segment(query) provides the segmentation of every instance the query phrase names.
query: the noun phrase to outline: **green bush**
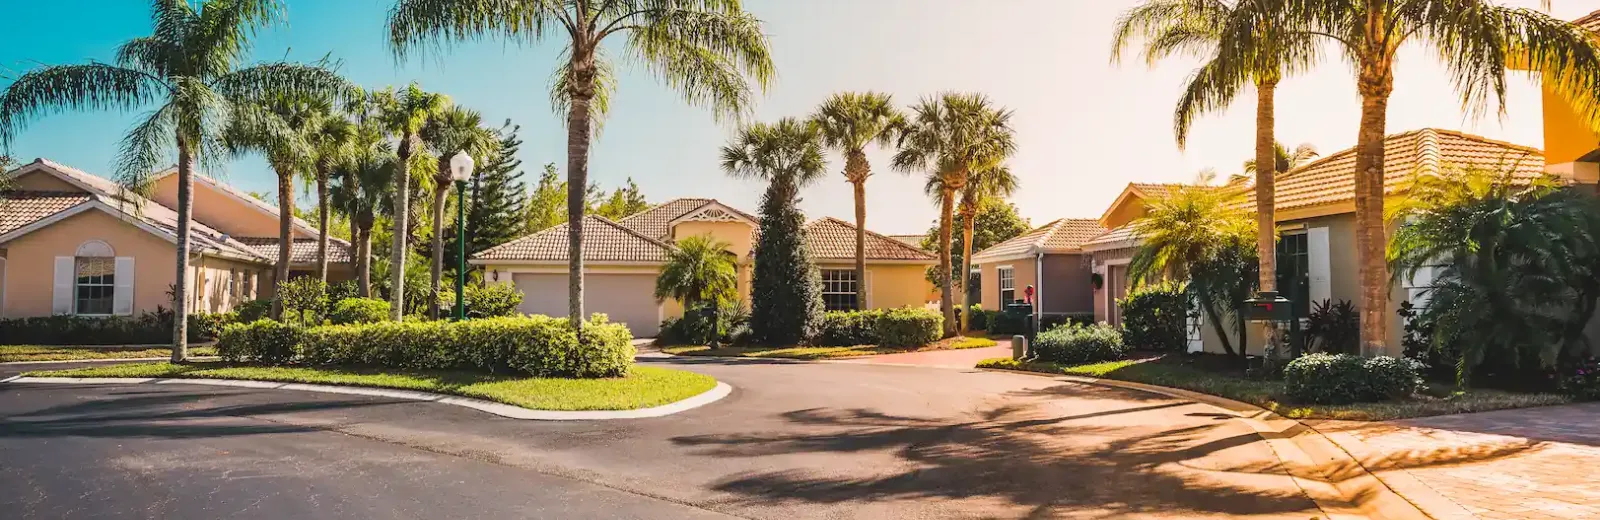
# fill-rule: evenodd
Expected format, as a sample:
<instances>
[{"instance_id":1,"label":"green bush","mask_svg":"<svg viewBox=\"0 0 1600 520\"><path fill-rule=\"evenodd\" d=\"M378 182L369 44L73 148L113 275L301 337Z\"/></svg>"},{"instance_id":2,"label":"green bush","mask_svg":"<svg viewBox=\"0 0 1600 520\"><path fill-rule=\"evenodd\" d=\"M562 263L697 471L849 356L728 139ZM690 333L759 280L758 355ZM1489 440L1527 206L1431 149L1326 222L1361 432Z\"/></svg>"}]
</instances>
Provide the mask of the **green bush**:
<instances>
[{"instance_id":1,"label":"green bush","mask_svg":"<svg viewBox=\"0 0 1600 520\"><path fill-rule=\"evenodd\" d=\"M347 298L334 305L328 317L331 322L337 325L374 323L384 321L389 319L392 307L389 301L371 298Z\"/></svg>"},{"instance_id":2,"label":"green bush","mask_svg":"<svg viewBox=\"0 0 1600 520\"><path fill-rule=\"evenodd\" d=\"M278 283L276 296L283 306L283 319L287 322L309 325L320 323L326 310L327 286L326 282L310 276L303 276Z\"/></svg>"},{"instance_id":3,"label":"green bush","mask_svg":"<svg viewBox=\"0 0 1600 520\"><path fill-rule=\"evenodd\" d=\"M1352 355L1316 353L1293 360L1284 369L1285 392L1288 397L1298 402L1312 404L1347 404L1359 402L1373 402L1410 396L1421 388L1421 364L1411 359L1386 357L1364 358Z\"/></svg>"},{"instance_id":4,"label":"green bush","mask_svg":"<svg viewBox=\"0 0 1600 520\"><path fill-rule=\"evenodd\" d=\"M717 303L702 303L686 311L683 317L663 320L655 343L662 345L705 345L711 343L713 338L722 343L734 343L736 333L743 331L747 336L748 332L749 311L741 300L728 300ZM714 304L716 309L715 324L711 320L708 311Z\"/></svg>"},{"instance_id":5,"label":"green bush","mask_svg":"<svg viewBox=\"0 0 1600 520\"><path fill-rule=\"evenodd\" d=\"M877 324L883 312L875 310L864 311L833 311L825 313L821 322L817 336L812 340L813 344L828 346L849 346L875 344L880 343L880 337L877 331Z\"/></svg>"},{"instance_id":6,"label":"green bush","mask_svg":"<svg viewBox=\"0 0 1600 520\"><path fill-rule=\"evenodd\" d=\"M1183 351L1187 345L1187 333L1186 326L1188 307L1187 293L1182 285L1171 283L1163 283L1138 290L1116 302L1122 317L1123 335L1126 344L1132 348L1167 351Z\"/></svg>"},{"instance_id":7,"label":"green bush","mask_svg":"<svg viewBox=\"0 0 1600 520\"><path fill-rule=\"evenodd\" d=\"M485 285L469 285L465 288L464 295L467 317L472 319L514 316L524 299L524 295L511 284L487 284Z\"/></svg>"},{"instance_id":8,"label":"green bush","mask_svg":"<svg viewBox=\"0 0 1600 520\"><path fill-rule=\"evenodd\" d=\"M908 308L896 308L882 311L874 326L879 346L896 347L911 347L925 345L940 340L943 324L943 316L939 313L928 309Z\"/></svg>"},{"instance_id":9,"label":"green bush","mask_svg":"<svg viewBox=\"0 0 1600 520\"><path fill-rule=\"evenodd\" d=\"M1106 324L1086 325L1071 323L1038 334L1033 344L1036 360L1066 364L1082 364L1120 359L1130 351L1123 340L1122 334L1115 328Z\"/></svg>"},{"instance_id":10,"label":"green bush","mask_svg":"<svg viewBox=\"0 0 1600 520\"><path fill-rule=\"evenodd\" d=\"M981 306L973 305L970 309L971 316L968 321L969 328L973 330L988 330L992 316L995 312L982 309Z\"/></svg>"},{"instance_id":11,"label":"green bush","mask_svg":"<svg viewBox=\"0 0 1600 520\"><path fill-rule=\"evenodd\" d=\"M208 313L190 314L187 318L188 337L193 341L210 341L218 339L223 329L229 325L240 322L238 314L233 312L227 313ZM164 331L170 335L172 331L168 330Z\"/></svg>"},{"instance_id":12,"label":"green bush","mask_svg":"<svg viewBox=\"0 0 1600 520\"><path fill-rule=\"evenodd\" d=\"M583 343L565 319L542 316L510 317L460 321L386 322L303 328L265 320L226 328L217 348L227 361L272 364L297 363L312 366L362 366L420 370L474 370L545 377L618 377L626 374L635 353L629 331L623 325L610 323L604 315L597 314L583 326Z\"/></svg>"},{"instance_id":13,"label":"green bush","mask_svg":"<svg viewBox=\"0 0 1600 520\"><path fill-rule=\"evenodd\" d=\"M241 323L250 323L265 318L269 318L273 303L273 299L258 299L244 302L236 305L234 310L237 314L237 321Z\"/></svg>"},{"instance_id":14,"label":"green bush","mask_svg":"<svg viewBox=\"0 0 1600 520\"><path fill-rule=\"evenodd\" d=\"M164 307L137 317L117 316L100 317L58 316L30 318L0 319L0 345L138 345L171 344L173 312ZM188 315L188 337L191 342L204 342L216 339L223 326L238 320L234 313L198 314Z\"/></svg>"}]
</instances>

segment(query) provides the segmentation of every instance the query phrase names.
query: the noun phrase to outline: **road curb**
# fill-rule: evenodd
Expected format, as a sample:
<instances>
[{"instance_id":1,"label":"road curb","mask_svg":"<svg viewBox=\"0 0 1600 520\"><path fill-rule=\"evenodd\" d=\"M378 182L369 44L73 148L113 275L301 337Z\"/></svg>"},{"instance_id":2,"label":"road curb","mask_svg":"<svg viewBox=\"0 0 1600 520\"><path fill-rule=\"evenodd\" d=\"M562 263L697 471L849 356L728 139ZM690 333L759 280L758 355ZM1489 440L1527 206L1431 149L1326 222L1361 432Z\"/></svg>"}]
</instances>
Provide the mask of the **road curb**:
<instances>
[{"instance_id":1,"label":"road curb","mask_svg":"<svg viewBox=\"0 0 1600 520\"><path fill-rule=\"evenodd\" d=\"M145 362L170 361L171 357L147 357L145 358L119 358L97 359L78 359L43 361L24 361L0 362L0 366L16 366L77 363L103 363L126 362ZM217 356L198 356L187 358L191 361L214 361L222 359Z\"/></svg>"},{"instance_id":2,"label":"road curb","mask_svg":"<svg viewBox=\"0 0 1600 520\"><path fill-rule=\"evenodd\" d=\"M1360 460L1318 430L1255 405L1198 392L1154 385L1090 377L1000 369L979 368L987 372L1021 374L1104 387L1140 391L1198 402L1226 410L1256 431L1284 465L1286 472L1310 499L1332 519L1425 520L1444 517L1432 516L1410 498L1399 493L1386 481L1368 470Z\"/></svg>"},{"instance_id":3,"label":"road curb","mask_svg":"<svg viewBox=\"0 0 1600 520\"><path fill-rule=\"evenodd\" d=\"M727 397L734 389L720 380L715 387L705 392L670 404L633 410L599 411L564 411L536 410L480 399L427 392L363 387L244 380L161 378L82 378L17 376L0 382L6 384L177 384L297 391L377 397L438 403L469 408L512 419L554 421L637 419L667 416L707 405Z\"/></svg>"}]
</instances>

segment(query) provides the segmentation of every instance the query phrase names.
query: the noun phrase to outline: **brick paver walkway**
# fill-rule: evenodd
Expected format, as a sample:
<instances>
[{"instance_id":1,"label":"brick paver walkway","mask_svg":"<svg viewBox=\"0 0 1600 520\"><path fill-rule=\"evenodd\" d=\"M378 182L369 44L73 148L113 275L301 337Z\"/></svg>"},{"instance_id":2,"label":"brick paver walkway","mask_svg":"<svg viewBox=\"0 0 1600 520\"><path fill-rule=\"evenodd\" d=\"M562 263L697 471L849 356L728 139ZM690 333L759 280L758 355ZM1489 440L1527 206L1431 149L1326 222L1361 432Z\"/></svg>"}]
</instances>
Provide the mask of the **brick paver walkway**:
<instances>
[{"instance_id":1,"label":"brick paver walkway","mask_svg":"<svg viewBox=\"0 0 1600 520\"><path fill-rule=\"evenodd\" d=\"M888 354L845 359L840 361L854 363L914 365L953 368L974 368L977 363L985 359L1001 357L1009 358L1011 354L1011 341L1007 339L996 339L997 346L984 348L952 350L937 350L896 354Z\"/></svg>"},{"instance_id":2,"label":"brick paver walkway","mask_svg":"<svg viewBox=\"0 0 1600 520\"><path fill-rule=\"evenodd\" d=\"M1440 519L1600 519L1600 403L1457 415L1380 423L1320 422L1313 425L1347 449L1398 492Z\"/></svg>"}]
</instances>

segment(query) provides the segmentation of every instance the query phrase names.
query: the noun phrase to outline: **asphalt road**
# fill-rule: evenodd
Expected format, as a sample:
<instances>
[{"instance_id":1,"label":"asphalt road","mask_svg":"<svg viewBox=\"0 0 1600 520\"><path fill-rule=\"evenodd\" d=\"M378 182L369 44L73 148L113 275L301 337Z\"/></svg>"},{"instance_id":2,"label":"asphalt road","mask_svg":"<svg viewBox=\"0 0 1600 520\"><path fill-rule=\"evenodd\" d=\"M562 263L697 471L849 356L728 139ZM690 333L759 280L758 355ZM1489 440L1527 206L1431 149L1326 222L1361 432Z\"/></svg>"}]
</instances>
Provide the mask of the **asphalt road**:
<instances>
[{"instance_id":1,"label":"asphalt road","mask_svg":"<svg viewBox=\"0 0 1600 520\"><path fill-rule=\"evenodd\" d=\"M1272 450L1247 427L1208 405L1023 375L914 367L671 358L643 360L710 374L736 387L732 396L704 408L656 419L580 422L517 421L454 406L339 395L178 385L0 385L0 518L762 518L1312 518L1319 512L1278 468ZM0 367L0 379L16 373L17 367Z\"/></svg>"}]
</instances>

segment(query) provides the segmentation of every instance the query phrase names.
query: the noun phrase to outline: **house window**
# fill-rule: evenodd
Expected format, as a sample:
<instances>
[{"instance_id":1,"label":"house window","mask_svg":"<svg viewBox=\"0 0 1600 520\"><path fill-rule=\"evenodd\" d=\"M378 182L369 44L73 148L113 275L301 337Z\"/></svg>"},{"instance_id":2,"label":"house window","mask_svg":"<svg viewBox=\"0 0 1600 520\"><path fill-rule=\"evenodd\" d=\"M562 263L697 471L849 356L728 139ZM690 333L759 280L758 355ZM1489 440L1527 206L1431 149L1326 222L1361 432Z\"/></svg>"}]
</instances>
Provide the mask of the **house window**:
<instances>
[{"instance_id":1,"label":"house window","mask_svg":"<svg viewBox=\"0 0 1600 520\"><path fill-rule=\"evenodd\" d=\"M832 269L825 269L821 271L823 301L827 311L850 311L859 309L858 302L856 274L854 270Z\"/></svg>"},{"instance_id":2,"label":"house window","mask_svg":"<svg viewBox=\"0 0 1600 520\"><path fill-rule=\"evenodd\" d=\"M1313 303L1309 301L1310 291L1308 235L1304 233L1282 235L1277 245L1277 269L1276 278L1277 288L1281 296L1290 300L1294 317L1307 317Z\"/></svg>"},{"instance_id":3,"label":"house window","mask_svg":"<svg viewBox=\"0 0 1600 520\"><path fill-rule=\"evenodd\" d=\"M1000 302L1002 306L1014 302L1016 299L1014 268L1010 266L997 267Z\"/></svg>"},{"instance_id":4,"label":"house window","mask_svg":"<svg viewBox=\"0 0 1600 520\"><path fill-rule=\"evenodd\" d=\"M112 315L115 290L115 259L106 257L76 257L75 262L75 285L76 315Z\"/></svg>"}]
</instances>

